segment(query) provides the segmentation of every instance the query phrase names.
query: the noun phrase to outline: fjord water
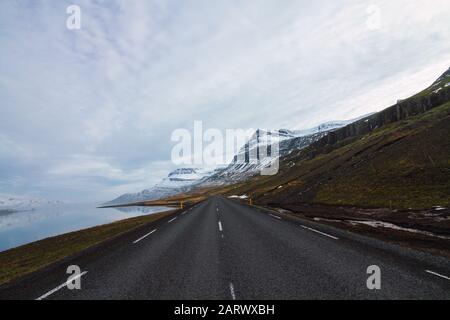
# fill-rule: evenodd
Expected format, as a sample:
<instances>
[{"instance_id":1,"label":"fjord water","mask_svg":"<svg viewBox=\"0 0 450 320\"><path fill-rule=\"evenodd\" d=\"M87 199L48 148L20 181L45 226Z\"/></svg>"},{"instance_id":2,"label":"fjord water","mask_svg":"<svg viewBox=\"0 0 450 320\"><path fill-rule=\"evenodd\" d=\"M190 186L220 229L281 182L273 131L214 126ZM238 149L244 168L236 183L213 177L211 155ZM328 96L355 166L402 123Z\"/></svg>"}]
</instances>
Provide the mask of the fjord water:
<instances>
[{"instance_id":1,"label":"fjord water","mask_svg":"<svg viewBox=\"0 0 450 320\"><path fill-rule=\"evenodd\" d=\"M98 225L104 224L123 219L170 210L170 208L162 207L133 207L111 208L99 209L95 207L99 204L54 204L30 211L16 212L0 212L0 251L2 251L45 238Z\"/></svg>"}]
</instances>

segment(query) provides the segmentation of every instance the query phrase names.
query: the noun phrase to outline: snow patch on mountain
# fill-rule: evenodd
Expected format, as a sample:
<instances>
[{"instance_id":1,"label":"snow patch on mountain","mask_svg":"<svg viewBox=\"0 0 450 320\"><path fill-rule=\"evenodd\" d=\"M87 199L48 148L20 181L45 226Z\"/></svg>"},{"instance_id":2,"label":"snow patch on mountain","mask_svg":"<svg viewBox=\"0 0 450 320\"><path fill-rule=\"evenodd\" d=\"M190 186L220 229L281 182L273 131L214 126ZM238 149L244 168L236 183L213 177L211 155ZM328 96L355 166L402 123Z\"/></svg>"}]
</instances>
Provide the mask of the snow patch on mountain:
<instances>
[{"instance_id":1,"label":"snow patch on mountain","mask_svg":"<svg viewBox=\"0 0 450 320\"><path fill-rule=\"evenodd\" d=\"M442 83L440 82L449 82L450 80L450 68L440 76L432 85L432 86L434 85L438 85Z\"/></svg>"},{"instance_id":2,"label":"snow patch on mountain","mask_svg":"<svg viewBox=\"0 0 450 320\"><path fill-rule=\"evenodd\" d=\"M450 67L446 72L441 75L430 87L433 92L435 93L439 93L442 89L447 87L450 86Z\"/></svg>"},{"instance_id":3,"label":"snow patch on mountain","mask_svg":"<svg viewBox=\"0 0 450 320\"><path fill-rule=\"evenodd\" d=\"M338 121L330 121L308 129L302 130L293 130L283 129L272 131L268 131L259 129L239 151L235 156L232 162L222 170L218 170L215 174L205 179L200 185L205 186L223 185L242 181L261 172L265 168L271 166L277 158L286 156L292 152L300 150L319 140L330 132L338 129L368 116L368 115L354 119ZM264 154L269 143L273 147L275 143L278 143L278 157L271 157Z\"/></svg>"}]
</instances>

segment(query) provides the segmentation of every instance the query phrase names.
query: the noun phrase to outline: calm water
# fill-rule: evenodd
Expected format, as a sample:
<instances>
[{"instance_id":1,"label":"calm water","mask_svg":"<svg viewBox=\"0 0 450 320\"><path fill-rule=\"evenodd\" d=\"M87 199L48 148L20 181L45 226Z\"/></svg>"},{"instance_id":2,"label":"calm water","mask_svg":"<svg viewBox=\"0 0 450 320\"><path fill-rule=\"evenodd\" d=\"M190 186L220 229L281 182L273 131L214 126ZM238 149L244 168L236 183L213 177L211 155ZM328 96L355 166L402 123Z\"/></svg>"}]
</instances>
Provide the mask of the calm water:
<instances>
[{"instance_id":1,"label":"calm water","mask_svg":"<svg viewBox=\"0 0 450 320\"><path fill-rule=\"evenodd\" d=\"M38 209L33 211L12 213L4 213L0 212L0 251L45 238L51 236L111 222L136 216L154 213L169 210L171 208L159 207L135 207L117 208L97 209L95 204L59 204Z\"/></svg>"}]
</instances>

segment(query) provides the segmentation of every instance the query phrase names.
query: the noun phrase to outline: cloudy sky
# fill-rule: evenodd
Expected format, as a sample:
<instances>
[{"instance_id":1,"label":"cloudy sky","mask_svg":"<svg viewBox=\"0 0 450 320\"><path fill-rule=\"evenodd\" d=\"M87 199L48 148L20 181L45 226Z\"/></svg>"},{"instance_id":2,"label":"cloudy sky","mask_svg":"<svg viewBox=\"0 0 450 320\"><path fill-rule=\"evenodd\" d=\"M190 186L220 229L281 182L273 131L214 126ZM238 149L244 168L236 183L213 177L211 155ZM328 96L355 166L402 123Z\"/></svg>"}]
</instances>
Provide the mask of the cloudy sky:
<instances>
[{"instance_id":1,"label":"cloudy sky","mask_svg":"<svg viewBox=\"0 0 450 320\"><path fill-rule=\"evenodd\" d=\"M348 119L384 108L426 87L450 66L450 2L446 0L327 1L280 0L198 0L188 1L156 0L78 1L2 0L0 8L0 193L23 194L67 201L105 201L126 192L139 191L157 182L174 167L170 159L172 146L171 133L178 128L192 128L194 120L203 120L205 128L307 128L328 120ZM81 30L68 30L66 7L76 3L81 9Z\"/></svg>"}]
</instances>

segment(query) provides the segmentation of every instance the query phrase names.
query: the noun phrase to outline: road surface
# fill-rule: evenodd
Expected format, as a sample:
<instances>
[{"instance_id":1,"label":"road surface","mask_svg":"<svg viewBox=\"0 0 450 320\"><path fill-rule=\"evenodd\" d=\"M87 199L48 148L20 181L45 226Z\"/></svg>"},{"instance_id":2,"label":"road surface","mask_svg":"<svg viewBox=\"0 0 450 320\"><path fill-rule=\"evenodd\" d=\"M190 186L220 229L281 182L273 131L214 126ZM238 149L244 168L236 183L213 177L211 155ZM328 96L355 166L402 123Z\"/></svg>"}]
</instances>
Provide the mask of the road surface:
<instances>
[{"instance_id":1,"label":"road surface","mask_svg":"<svg viewBox=\"0 0 450 320\"><path fill-rule=\"evenodd\" d=\"M0 299L229 299L450 299L450 263L448 259L437 258L326 226L302 220L293 220L278 214L221 197L213 197L190 209L186 209L164 219L128 233L78 256L49 267L21 280L0 288ZM78 265L82 270L80 290L69 290L65 284L67 279L66 267L73 264ZM377 265L381 272L381 289L369 290L367 286L367 267Z\"/></svg>"}]
</instances>

